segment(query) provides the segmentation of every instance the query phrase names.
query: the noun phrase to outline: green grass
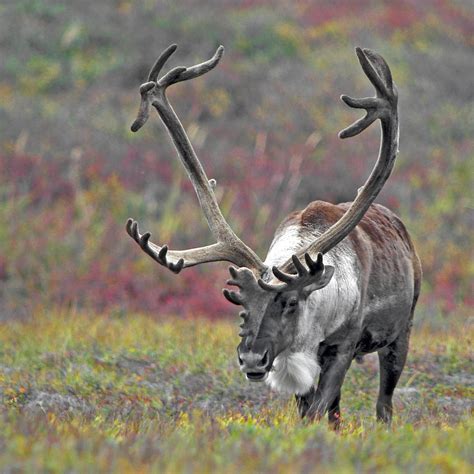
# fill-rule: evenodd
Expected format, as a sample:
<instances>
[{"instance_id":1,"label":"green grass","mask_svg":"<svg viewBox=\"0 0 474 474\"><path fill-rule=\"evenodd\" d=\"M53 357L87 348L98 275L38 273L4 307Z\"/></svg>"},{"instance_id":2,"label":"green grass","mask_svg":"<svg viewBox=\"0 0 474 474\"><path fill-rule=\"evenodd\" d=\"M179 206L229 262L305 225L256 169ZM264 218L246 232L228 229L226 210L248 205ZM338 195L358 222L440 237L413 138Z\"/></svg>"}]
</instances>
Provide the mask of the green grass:
<instances>
[{"instance_id":1,"label":"green grass","mask_svg":"<svg viewBox=\"0 0 474 474\"><path fill-rule=\"evenodd\" d=\"M345 381L342 400L343 422L340 433L331 432L325 423L302 423L297 416L294 401L273 393L265 386L246 382L237 370L234 347L238 344L237 324L202 320L157 322L139 315L118 318L57 312L38 314L33 321L3 323L0 334L0 472L232 472L472 472L474 426L469 411L473 394L472 355L470 348L472 336L466 327L453 328L448 332L434 333L422 328L414 331L409 359L395 398L395 418L391 431L373 421L378 381L377 359L369 356L362 365L354 364Z\"/></svg>"}]
</instances>

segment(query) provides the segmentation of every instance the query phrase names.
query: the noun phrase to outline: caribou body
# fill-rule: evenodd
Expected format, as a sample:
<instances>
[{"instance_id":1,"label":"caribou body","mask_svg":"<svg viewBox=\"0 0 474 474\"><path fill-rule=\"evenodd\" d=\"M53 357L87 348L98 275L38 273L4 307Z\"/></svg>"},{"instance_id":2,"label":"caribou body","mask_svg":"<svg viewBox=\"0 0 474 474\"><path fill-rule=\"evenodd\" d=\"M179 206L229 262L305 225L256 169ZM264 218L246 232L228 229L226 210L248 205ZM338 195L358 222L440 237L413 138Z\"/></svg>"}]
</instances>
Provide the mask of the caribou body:
<instances>
[{"instance_id":1,"label":"caribou body","mask_svg":"<svg viewBox=\"0 0 474 474\"><path fill-rule=\"evenodd\" d=\"M278 391L295 394L301 417L319 418L327 412L330 423L337 425L340 419L339 400L344 377L352 361L377 350L380 363L380 387L376 410L378 419L390 423L392 415L392 396L405 363L412 320L421 282L421 266L412 242L401 220L388 209L373 202L391 173L398 149L398 98L389 67L381 56L370 50L355 49L364 72L375 88L376 97L354 99L344 95L340 98L349 106L366 110L366 115L340 133L341 139L357 135L379 118L382 136L378 159L370 175L353 202L336 205L321 201L313 201L304 210L291 213L278 228L264 262L236 236L222 215L211 185L176 114L167 100L165 92L170 85L202 75L215 67L223 55L222 45L210 60L189 68L177 67L158 79L161 69L177 47L172 45L162 53L150 71L148 81L140 87L142 99L138 116L131 129L136 132L148 119L150 105L154 106L171 136L195 189L206 220L216 240L215 244L188 250L169 250L167 246L158 246L150 241L150 233L140 234L136 220L128 219L127 231L146 253L159 263L176 273L187 267L207 262L227 260L238 266L229 268L231 278L227 283L238 288L239 292L223 289L224 296L232 303L243 306L238 359L241 370L250 381L264 381Z\"/></svg>"},{"instance_id":2,"label":"caribou body","mask_svg":"<svg viewBox=\"0 0 474 474\"><path fill-rule=\"evenodd\" d=\"M330 421L337 423L340 418L339 407L340 391L344 376L352 360L378 350L380 365L380 389L377 411L378 418L388 422L391 417L391 398L405 362L412 319L421 281L421 267L411 240L403 224L397 216L385 207L373 204L354 230L339 244L324 255L325 273L330 265L335 270L327 285L303 298L296 294L275 291L275 301L282 308L267 313L259 327L257 341L241 344L241 369L253 373L255 366L246 364L253 346L257 345L257 353L261 354L268 350L270 359L277 353L271 369L264 378L273 388L283 392L295 393L301 416L321 415L328 409ZM285 256L297 254L342 217L351 203L335 205L316 200L303 210L292 214L280 225L265 262L270 266L283 265ZM286 316L290 321L278 321L285 318L284 307L293 304L297 300L295 312ZM314 386L314 382L319 375L318 392ZM287 335L282 329L286 326Z\"/></svg>"}]
</instances>

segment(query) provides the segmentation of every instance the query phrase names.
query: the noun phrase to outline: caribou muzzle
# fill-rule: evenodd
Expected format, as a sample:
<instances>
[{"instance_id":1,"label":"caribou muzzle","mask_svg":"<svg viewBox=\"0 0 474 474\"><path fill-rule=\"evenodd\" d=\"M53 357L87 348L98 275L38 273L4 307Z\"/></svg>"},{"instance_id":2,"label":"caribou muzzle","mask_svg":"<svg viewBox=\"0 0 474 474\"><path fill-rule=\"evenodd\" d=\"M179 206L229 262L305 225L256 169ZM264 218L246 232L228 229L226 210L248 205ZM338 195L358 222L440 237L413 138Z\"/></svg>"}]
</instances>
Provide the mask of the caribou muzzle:
<instances>
[{"instance_id":1,"label":"caribou muzzle","mask_svg":"<svg viewBox=\"0 0 474 474\"><path fill-rule=\"evenodd\" d=\"M260 345L256 345L258 346L247 349L239 346L238 351L238 359L241 372L243 372L249 381L258 382L264 381L272 368L274 359L271 347L267 347Z\"/></svg>"}]
</instances>

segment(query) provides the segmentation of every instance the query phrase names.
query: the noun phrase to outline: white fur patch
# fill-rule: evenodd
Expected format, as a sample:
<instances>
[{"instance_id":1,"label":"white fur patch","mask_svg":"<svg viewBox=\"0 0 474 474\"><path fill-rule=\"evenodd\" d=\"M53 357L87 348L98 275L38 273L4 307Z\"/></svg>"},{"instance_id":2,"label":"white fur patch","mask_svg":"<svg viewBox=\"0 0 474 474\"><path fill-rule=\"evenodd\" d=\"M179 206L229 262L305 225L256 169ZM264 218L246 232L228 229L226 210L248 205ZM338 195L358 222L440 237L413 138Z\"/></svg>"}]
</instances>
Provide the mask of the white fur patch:
<instances>
[{"instance_id":1,"label":"white fur patch","mask_svg":"<svg viewBox=\"0 0 474 474\"><path fill-rule=\"evenodd\" d=\"M290 256L295 253L304 246L305 242L300 235L301 226L290 225L284 229L282 233L276 235L271 245L265 260L265 264L270 267L274 265L278 266L284 263L288 258Z\"/></svg>"},{"instance_id":2,"label":"white fur patch","mask_svg":"<svg viewBox=\"0 0 474 474\"><path fill-rule=\"evenodd\" d=\"M318 374L319 376L320 368L316 361L309 355L303 352L296 352L283 355L282 354L276 357L274 362L273 369L269 374L265 382L278 392L286 394L294 394L303 395L308 392L313 385Z\"/></svg>"}]
</instances>

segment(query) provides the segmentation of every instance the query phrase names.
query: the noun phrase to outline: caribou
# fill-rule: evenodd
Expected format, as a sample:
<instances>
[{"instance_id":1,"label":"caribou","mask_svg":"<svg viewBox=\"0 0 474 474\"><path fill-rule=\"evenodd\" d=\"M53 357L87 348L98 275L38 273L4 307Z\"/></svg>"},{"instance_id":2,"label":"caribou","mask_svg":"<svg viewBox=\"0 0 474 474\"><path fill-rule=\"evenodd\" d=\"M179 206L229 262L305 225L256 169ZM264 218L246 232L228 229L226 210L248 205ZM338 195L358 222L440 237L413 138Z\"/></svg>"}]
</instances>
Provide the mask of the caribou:
<instances>
[{"instance_id":1,"label":"caribou","mask_svg":"<svg viewBox=\"0 0 474 474\"><path fill-rule=\"evenodd\" d=\"M160 71L178 46L172 44L159 57L151 69L147 81L140 86L141 102L138 115L131 128L135 133L146 123L151 105L156 109L170 136L193 185L206 220L216 243L188 250L170 250L167 245L159 246L151 241L149 232L141 234L136 220L128 219L126 231L147 255L176 274L185 268L208 262L231 261L229 284L238 290L223 289L223 294L230 302L243 307L240 340L237 350L239 368L250 381L265 382L278 391L295 395L300 416L312 420L328 415L329 424L339 425L341 387L352 360L358 361L367 353L378 352L380 384L376 408L377 419L390 424L392 417L392 397L406 360L414 310L420 291L421 265L410 236L401 220L387 208L373 202L391 173L398 151L398 94L390 69L382 56L368 49L355 48L363 71L375 89L376 96L356 99L342 94L341 98L349 107L366 110L366 115L339 133L340 138L349 138L359 134L378 119L381 125L381 143L378 158L364 185L359 189L353 202L337 204L320 201L311 202L305 209L291 213L279 226L264 261L235 234L222 214L214 192L215 181L208 179L183 127L167 98L166 91L169 86L198 77L214 69L223 56L224 48L220 45L212 59L191 67L175 67L159 78Z\"/></svg>"}]
</instances>

